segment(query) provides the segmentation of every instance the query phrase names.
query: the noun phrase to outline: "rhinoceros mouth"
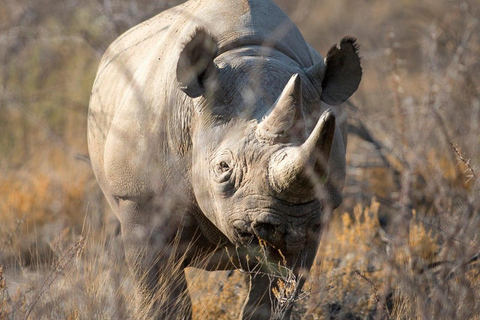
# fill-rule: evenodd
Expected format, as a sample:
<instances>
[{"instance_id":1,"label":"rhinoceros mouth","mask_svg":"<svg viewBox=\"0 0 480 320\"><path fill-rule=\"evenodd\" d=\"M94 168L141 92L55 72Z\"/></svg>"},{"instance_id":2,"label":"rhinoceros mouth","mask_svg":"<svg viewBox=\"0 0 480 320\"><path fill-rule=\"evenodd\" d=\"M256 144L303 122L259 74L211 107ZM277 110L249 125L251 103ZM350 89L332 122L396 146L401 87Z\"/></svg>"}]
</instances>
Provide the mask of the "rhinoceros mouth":
<instances>
[{"instance_id":1,"label":"rhinoceros mouth","mask_svg":"<svg viewBox=\"0 0 480 320\"><path fill-rule=\"evenodd\" d=\"M304 226L296 229L290 228L286 231L281 231L282 227L263 223L259 223L247 230L233 227L233 232L235 236L232 242L236 246L245 248L250 252L262 253L270 258L279 261L287 256L293 256L304 251L307 247L309 242L317 240L319 237L320 223L315 223L308 226Z\"/></svg>"},{"instance_id":2,"label":"rhinoceros mouth","mask_svg":"<svg viewBox=\"0 0 480 320\"><path fill-rule=\"evenodd\" d=\"M237 249L237 258L240 262L243 270L250 272L264 272L273 275L277 275L287 273L296 268L303 266L306 255L305 245L296 247L294 252L286 252L286 249L275 248L266 242L259 239L257 239L256 244Z\"/></svg>"}]
</instances>

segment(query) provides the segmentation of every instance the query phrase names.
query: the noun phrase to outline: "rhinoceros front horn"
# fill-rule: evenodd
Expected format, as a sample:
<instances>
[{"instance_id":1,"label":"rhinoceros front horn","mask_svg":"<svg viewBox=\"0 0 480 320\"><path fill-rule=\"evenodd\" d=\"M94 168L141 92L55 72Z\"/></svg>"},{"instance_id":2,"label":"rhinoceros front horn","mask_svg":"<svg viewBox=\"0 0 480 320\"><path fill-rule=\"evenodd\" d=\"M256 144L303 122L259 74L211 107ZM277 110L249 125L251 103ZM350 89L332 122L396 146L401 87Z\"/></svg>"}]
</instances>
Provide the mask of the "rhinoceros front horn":
<instances>
[{"instance_id":1,"label":"rhinoceros front horn","mask_svg":"<svg viewBox=\"0 0 480 320\"><path fill-rule=\"evenodd\" d=\"M300 75L294 74L290 79L279 97L270 110L268 116L257 126L256 135L264 140L268 140L276 143L283 142L294 142L295 140L302 141L306 138L305 129L305 121L302 109L302 85Z\"/></svg>"},{"instance_id":2,"label":"rhinoceros front horn","mask_svg":"<svg viewBox=\"0 0 480 320\"><path fill-rule=\"evenodd\" d=\"M329 109L323 113L312 132L305 142L299 146L293 146L284 148L276 152L271 158L269 163L268 174L269 184L279 198L292 203L305 203L311 201L316 198L321 190L321 185L325 183L328 177L328 162L332 145L335 129L335 116L332 110Z\"/></svg>"}]
</instances>

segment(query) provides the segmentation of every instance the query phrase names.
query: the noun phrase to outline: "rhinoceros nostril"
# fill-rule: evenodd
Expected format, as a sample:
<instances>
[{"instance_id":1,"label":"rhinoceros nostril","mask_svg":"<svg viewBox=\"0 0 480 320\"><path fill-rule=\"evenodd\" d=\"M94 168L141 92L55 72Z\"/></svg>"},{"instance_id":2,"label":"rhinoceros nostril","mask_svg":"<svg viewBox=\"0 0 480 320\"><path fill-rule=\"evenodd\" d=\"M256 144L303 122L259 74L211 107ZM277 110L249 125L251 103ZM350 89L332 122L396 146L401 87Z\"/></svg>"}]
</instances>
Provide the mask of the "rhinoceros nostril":
<instances>
[{"instance_id":1,"label":"rhinoceros nostril","mask_svg":"<svg viewBox=\"0 0 480 320\"><path fill-rule=\"evenodd\" d=\"M275 226L271 224L267 223L258 223L254 225L255 234L256 233L258 237L265 239L267 239L267 238L275 233Z\"/></svg>"},{"instance_id":2,"label":"rhinoceros nostril","mask_svg":"<svg viewBox=\"0 0 480 320\"><path fill-rule=\"evenodd\" d=\"M321 228L321 224L319 223L315 224L311 227L311 229L314 233L318 233L319 232Z\"/></svg>"},{"instance_id":3,"label":"rhinoceros nostril","mask_svg":"<svg viewBox=\"0 0 480 320\"><path fill-rule=\"evenodd\" d=\"M280 225L264 222L258 222L253 225L254 233L258 238L266 241L270 244L274 246L278 246L283 242L284 235L281 229Z\"/></svg>"},{"instance_id":4,"label":"rhinoceros nostril","mask_svg":"<svg viewBox=\"0 0 480 320\"><path fill-rule=\"evenodd\" d=\"M251 238L253 237L253 234L249 232L244 230L241 228L234 226L234 231L237 236L244 239Z\"/></svg>"},{"instance_id":5,"label":"rhinoceros nostril","mask_svg":"<svg viewBox=\"0 0 480 320\"><path fill-rule=\"evenodd\" d=\"M267 223L259 223L255 225L255 230L257 230L257 232L267 234L275 231L275 226L271 224Z\"/></svg>"}]
</instances>

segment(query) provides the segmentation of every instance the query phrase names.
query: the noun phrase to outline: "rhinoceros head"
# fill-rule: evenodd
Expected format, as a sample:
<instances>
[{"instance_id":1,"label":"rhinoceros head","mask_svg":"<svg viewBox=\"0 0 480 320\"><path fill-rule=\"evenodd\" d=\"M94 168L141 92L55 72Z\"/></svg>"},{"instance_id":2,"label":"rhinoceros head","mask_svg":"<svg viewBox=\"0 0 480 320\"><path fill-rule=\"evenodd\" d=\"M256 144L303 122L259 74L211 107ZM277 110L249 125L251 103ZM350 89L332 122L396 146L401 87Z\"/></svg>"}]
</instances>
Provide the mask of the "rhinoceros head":
<instances>
[{"instance_id":1,"label":"rhinoceros head","mask_svg":"<svg viewBox=\"0 0 480 320\"><path fill-rule=\"evenodd\" d=\"M177 68L177 79L182 90L190 97L194 112L191 131L192 141L192 183L197 202L204 213L235 245L249 245L260 240L286 255L293 254L306 250L316 250L323 211L339 204L332 204L328 182L330 157L332 146L335 142L335 115L330 109L319 115L320 99L332 105L342 103L357 89L361 76L361 69L353 39L343 39L340 48L332 47L324 62L304 69L292 59L273 49L256 46L233 49L219 54L216 40L206 32L199 29L195 35L184 47Z\"/></svg>"}]
</instances>

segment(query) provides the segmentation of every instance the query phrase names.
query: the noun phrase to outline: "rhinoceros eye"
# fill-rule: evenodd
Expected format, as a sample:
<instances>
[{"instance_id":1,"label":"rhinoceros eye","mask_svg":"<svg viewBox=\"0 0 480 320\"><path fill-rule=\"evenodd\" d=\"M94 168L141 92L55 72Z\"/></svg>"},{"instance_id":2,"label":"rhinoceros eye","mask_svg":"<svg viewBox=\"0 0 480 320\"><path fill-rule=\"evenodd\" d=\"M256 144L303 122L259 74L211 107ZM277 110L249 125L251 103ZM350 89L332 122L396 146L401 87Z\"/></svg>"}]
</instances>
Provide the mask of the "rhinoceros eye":
<instances>
[{"instance_id":1,"label":"rhinoceros eye","mask_svg":"<svg viewBox=\"0 0 480 320\"><path fill-rule=\"evenodd\" d=\"M217 154L212 160L211 164L211 168L213 172L213 177L214 181L220 184L224 184L232 182L231 179L234 172L235 164L233 156L230 150L224 149ZM221 187L226 189L226 186Z\"/></svg>"},{"instance_id":2,"label":"rhinoceros eye","mask_svg":"<svg viewBox=\"0 0 480 320\"><path fill-rule=\"evenodd\" d=\"M225 161L221 161L221 162L217 164L215 169L216 173L216 177L215 180L219 183L221 183L229 181L233 171L231 166Z\"/></svg>"},{"instance_id":3,"label":"rhinoceros eye","mask_svg":"<svg viewBox=\"0 0 480 320\"><path fill-rule=\"evenodd\" d=\"M218 168L221 173L226 172L230 170L230 168L228 164L224 161L222 161L221 163L220 161L219 167L220 168Z\"/></svg>"}]
</instances>

